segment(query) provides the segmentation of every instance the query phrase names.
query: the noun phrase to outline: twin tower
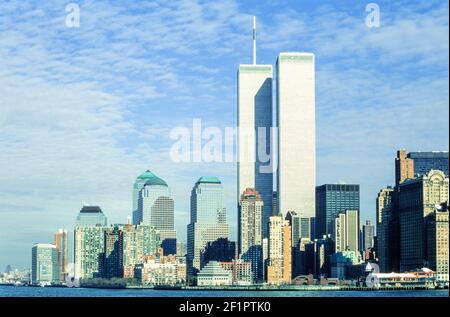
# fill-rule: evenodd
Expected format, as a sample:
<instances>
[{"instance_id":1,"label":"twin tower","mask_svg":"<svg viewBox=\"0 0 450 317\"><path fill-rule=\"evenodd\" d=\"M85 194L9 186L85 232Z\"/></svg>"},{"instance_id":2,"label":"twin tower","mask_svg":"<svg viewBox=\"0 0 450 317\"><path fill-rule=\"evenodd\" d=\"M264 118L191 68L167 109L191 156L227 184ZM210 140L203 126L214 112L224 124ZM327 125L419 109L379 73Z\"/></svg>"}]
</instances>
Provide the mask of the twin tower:
<instances>
[{"instance_id":1,"label":"twin tower","mask_svg":"<svg viewBox=\"0 0 450 317\"><path fill-rule=\"evenodd\" d=\"M276 63L276 78L274 78L272 65L256 64L256 30L254 22L253 37L253 64L240 64L238 72L238 176L238 198L248 188L256 188L264 202L263 235L267 237L267 226L270 216L278 214L286 215L287 211L296 211L306 217L315 217L315 184L316 180L315 165L316 150L315 145L315 59L314 54L301 52L280 53ZM273 114L273 104L275 98L276 110ZM276 84L275 93L273 87L274 80Z\"/></svg>"}]
</instances>

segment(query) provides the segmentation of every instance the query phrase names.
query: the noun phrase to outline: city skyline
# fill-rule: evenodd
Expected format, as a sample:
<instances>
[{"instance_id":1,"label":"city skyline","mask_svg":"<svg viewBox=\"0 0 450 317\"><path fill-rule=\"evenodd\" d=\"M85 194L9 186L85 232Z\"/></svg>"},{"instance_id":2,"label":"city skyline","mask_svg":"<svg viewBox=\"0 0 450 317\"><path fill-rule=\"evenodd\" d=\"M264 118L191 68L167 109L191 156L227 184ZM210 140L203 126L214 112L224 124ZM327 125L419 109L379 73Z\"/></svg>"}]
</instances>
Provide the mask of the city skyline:
<instances>
[{"instance_id":1,"label":"city skyline","mask_svg":"<svg viewBox=\"0 0 450 317\"><path fill-rule=\"evenodd\" d=\"M201 4L197 19L210 10L215 13L212 21L205 18L187 31L198 34L190 44L173 34L171 38L178 46L172 56L163 55L174 44L161 40L160 47L153 48L162 62L159 68L145 55L138 55L139 44L147 48L160 39L137 36L137 45L117 37L110 46L101 40L108 32L110 25L92 20L99 11L105 12L105 21L112 19L124 21L133 17L130 11L124 15L116 10L123 2L110 7L92 3L81 6L81 28L66 29L63 22L64 3L60 11L38 4L27 4L12 14L14 3L5 5L5 13L19 17L29 12L28 18L16 23L17 35L9 32L0 46L0 55L5 64L0 71L1 103L5 105L6 117L0 117L1 147L4 151L0 163L8 167L0 172L0 209L3 219L0 229L2 233L0 266L30 267L29 248L33 243L51 241L56 228L64 227L71 231L82 201L101 206L110 223L123 223L132 212L132 186L136 176L149 168L171 184L175 206L175 227L179 238L185 241L186 225L189 221L189 191L196 179L203 175L216 175L223 183L226 195L227 221L230 225L232 241L237 237L236 171L235 163L168 163L169 131L173 124L190 127L194 118L202 118L205 126L235 126L236 69L238 64L251 60L251 16L257 14L259 34L258 61L272 64L280 51L312 51L316 55L317 117L317 185L344 181L349 184L359 184L361 191L361 219L375 221L375 197L381 188L393 184L395 150L406 147L409 151L448 150L448 55L448 41L441 41L448 36L448 4L416 5L405 2L395 5L380 1L381 10L386 13L378 30L367 28L364 23L364 6L295 4L287 12L271 5L255 5L254 11L242 3ZM363 40L356 44L341 38L333 27L342 28L355 27L347 35ZM221 66L214 60L202 56L212 43L212 51L225 61ZM131 24L125 31L156 30L156 26ZM165 75L166 83L153 82L143 85L153 73ZM13 59L9 47L34 42L35 48L18 49ZM56 29L48 28L31 40L32 29L49 24ZM116 65L112 71L96 58L97 54ZM143 8L145 17L158 15L158 8ZM406 34L408 39L399 42L409 45L407 51L393 43ZM382 41L383 32L393 32L394 40ZM184 5L175 3L182 11L197 7L193 3ZM161 23L156 33L170 31L169 25ZM27 76L15 67L21 64L31 70ZM133 80L121 87L120 74ZM141 75L131 75L130 70L136 67L143 69ZM276 16L270 19L264 12L271 8ZM392 141L387 136L393 132L400 137ZM49 49L53 39L57 42L56 51ZM175 20L174 25L185 25L183 19ZM181 63L170 68L172 58ZM33 55L34 66L25 61ZM84 67L90 66L97 70L98 75ZM51 72L39 65L52 65ZM182 72L181 68L190 68L191 74ZM284 31L300 29L299 34ZM216 42L221 40L232 39L225 44ZM445 127L430 131L430 126ZM192 53L192 62L184 57ZM48 91L48 96L42 95L39 90ZM161 102L169 108L160 110ZM336 48L343 50L340 54L334 52ZM438 111L443 115L430 116ZM98 30L89 35L96 25Z\"/></svg>"}]
</instances>

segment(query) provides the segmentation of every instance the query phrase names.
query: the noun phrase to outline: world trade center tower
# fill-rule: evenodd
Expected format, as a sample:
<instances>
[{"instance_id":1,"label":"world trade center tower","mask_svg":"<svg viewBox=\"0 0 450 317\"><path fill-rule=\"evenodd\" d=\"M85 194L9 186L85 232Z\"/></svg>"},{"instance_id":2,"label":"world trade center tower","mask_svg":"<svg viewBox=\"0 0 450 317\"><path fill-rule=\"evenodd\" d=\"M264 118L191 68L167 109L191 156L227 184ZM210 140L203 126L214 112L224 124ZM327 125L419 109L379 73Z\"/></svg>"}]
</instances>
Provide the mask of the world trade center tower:
<instances>
[{"instance_id":1,"label":"world trade center tower","mask_svg":"<svg viewBox=\"0 0 450 317\"><path fill-rule=\"evenodd\" d=\"M271 150L270 145L272 121L272 86L273 70L272 65L262 65L256 64L256 34L255 21L254 19L253 38L253 64L243 64L239 65L238 74L238 91L237 95L238 99L237 105L238 123L238 174L237 197L239 198L247 188L253 188L260 194L264 205L263 209L262 226L263 236L267 238L267 225L272 214L273 178Z\"/></svg>"}]
</instances>

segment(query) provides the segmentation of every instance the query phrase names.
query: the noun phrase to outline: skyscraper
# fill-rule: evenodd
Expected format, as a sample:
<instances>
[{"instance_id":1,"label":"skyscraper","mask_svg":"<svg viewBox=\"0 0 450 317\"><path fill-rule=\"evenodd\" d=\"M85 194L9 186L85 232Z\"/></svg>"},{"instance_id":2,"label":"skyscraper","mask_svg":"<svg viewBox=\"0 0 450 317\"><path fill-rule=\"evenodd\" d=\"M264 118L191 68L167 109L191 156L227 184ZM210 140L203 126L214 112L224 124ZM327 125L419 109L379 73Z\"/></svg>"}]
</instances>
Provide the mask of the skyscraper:
<instances>
[{"instance_id":1,"label":"skyscraper","mask_svg":"<svg viewBox=\"0 0 450 317\"><path fill-rule=\"evenodd\" d=\"M97 225L98 226L79 226L75 227L74 252L74 268L75 278L80 278L85 279L101 277L102 276L104 244L104 235L105 227Z\"/></svg>"},{"instance_id":2,"label":"skyscraper","mask_svg":"<svg viewBox=\"0 0 450 317\"><path fill-rule=\"evenodd\" d=\"M133 217L136 224L141 224L153 226L158 230L160 237L160 242L164 251L164 255L172 254L176 254L176 233L174 229L174 201L172 198L171 191L166 182L149 171L147 171L140 176L139 185L138 187L142 185L140 182L141 179L145 179L145 183L142 187L139 193L137 214Z\"/></svg>"},{"instance_id":3,"label":"skyscraper","mask_svg":"<svg viewBox=\"0 0 450 317\"><path fill-rule=\"evenodd\" d=\"M284 215L289 211L297 211L308 217L315 217L315 182L316 178L315 165L315 61L313 53L280 53L277 60L277 115L278 137L277 202L279 212Z\"/></svg>"},{"instance_id":4,"label":"skyscraper","mask_svg":"<svg viewBox=\"0 0 450 317\"><path fill-rule=\"evenodd\" d=\"M392 220L394 209L394 203L393 199L394 193L394 189L389 186L380 190L377 196L376 203L376 216L377 222L376 226L377 234L377 256L379 260L379 266L381 272L390 272L394 271L391 266L389 261L391 256L390 255L391 245L393 242L391 238L390 231L391 220Z\"/></svg>"},{"instance_id":5,"label":"skyscraper","mask_svg":"<svg viewBox=\"0 0 450 317\"><path fill-rule=\"evenodd\" d=\"M400 184L398 204L400 219L400 271L413 270L428 265L427 252L426 225L426 217L435 211L436 207L443 203L448 202L449 196L449 179L442 171L436 170L431 170L426 174L414 179L410 179Z\"/></svg>"},{"instance_id":6,"label":"skyscraper","mask_svg":"<svg viewBox=\"0 0 450 317\"><path fill-rule=\"evenodd\" d=\"M55 245L39 243L32 246L32 283L37 284L42 282L55 283L60 282L60 274L58 256L58 251Z\"/></svg>"},{"instance_id":7,"label":"skyscraper","mask_svg":"<svg viewBox=\"0 0 450 317\"><path fill-rule=\"evenodd\" d=\"M270 284L290 284L291 280L291 268L292 270L291 261L291 251L292 243L291 228L288 221L284 219L281 215L270 217L269 224L269 242L267 276L267 282Z\"/></svg>"},{"instance_id":8,"label":"skyscraper","mask_svg":"<svg viewBox=\"0 0 450 317\"><path fill-rule=\"evenodd\" d=\"M104 234L103 261L102 276L104 278L119 278L123 277L123 233L118 226L113 226L105 229Z\"/></svg>"},{"instance_id":9,"label":"skyscraper","mask_svg":"<svg viewBox=\"0 0 450 317\"><path fill-rule=\"evenodd\" d=\"M228 238L229 232L229 228L226 222L226 214L225 199L222 182L216 177L208 176L210 177L201 177L196 183L191 192L191 218L187 228L187 273L189 278L189 282L192 282L192 278L195 277L201 265L200 260L200 252L204 249L208 242L213 242L220 238Z\"/></svg>"},{"instance_id":10,"label":"skyscraper","mask_svg":"<svg viewBox=\"0 0 450 317\"><path fill-rule=\"evenodd\" d=\"M148 180L154 179L155 175L149 170L146 170L146 171L138 176L133 186L133 192L132 213L132 220L133 224L138 225L142 221L142 217L139 212L139 202L140 192L145 185Z\"/></svg>"},{"instance_id":11,"label":"skyscraper","mask_svg":"<svg viewBox=\"0 0 450 317\"><path fill-rule=\"evenodd\" d=\"M345 212L346 209L359 210L360 206L360 198L359 185L353 184L325 184L320 186L316 187L316 237L320 238L326 235L331 234L334 240L334 234L335 220L339 213Z\"/></svg>"},{"instance_id":12,"label":"skyscraper","mask_svg":"<svg viewBox=\"0 0 450 317\"><path fill-rule=\"evenodd\" d=\"M439 206L436 206L433 212L426 216L426 223L427 255L426 253L428 267L432 270L436 272L438 282L444 284L449 282L449 217L448 204L444 203Z\"/></svg>"},{"instance_id":13,"label":"skyscraper","mask_svg":"<svg viewBox=\"0 0 450 317\"><path fill-rule=\"evenodd\" d=\"M263 238L262 229L262 219L264 207L264 203L261 198L258 192L251 188L247 188L242 194L239 202L238 237L239 253L241 258L247 261L251 262L253 281L263 280L263 266L262 242Z\"/></svg>"},{"instance_id":14,"label":"skyscraper","mask_svg":"<svg viewBox=\"0 0 450 317\"><path fill-rule=\"evenodd\" d=\"M445 151L433 151L429 152L409 152L407 155L408 158L414 161L413 168L415 176L427 174L431 169L439 170L443 171L445 175L449 176L449 152Z\"/></svg>"},{"instance_id":15,"label":"skyscraper","mask_svg":"<svg viewBox=\"0 0 450 317\"><path fill-rule=\"evenodd\" d=\"M56 246L58 253L58 258L59 268L61 276L60 278L63 282L64 281L66 276L68 273L68 235L67 230L63 229L60 229L55 233L54 238L54 245Z\"/></svg>"},{"instance_id":16,"label":"skyscraper","mask_svg":"<svg viewBox=\"0 0 450 317\"><path fill-rule=\"evenodd\" d=\"M335 220L335 248L336 252L349 251L354 251L357 255L359 252L359 214L358 210L346 210L345 212L338 215Z\"/></svg>"},{"instance_id":17,"label":"skyscraper","mask_svg":"<svg viewBox=\"0 0 450 317\"><path fill-rule=\"evenodd\" d=\"M272 65L256 65L256 55L252 64L243 64L239 65L238 74L238 107L237 111L238 117L238 164L237 162L238 177L237 196L239 200L241 194L248 188L254 188L260 195L264 203L263 226L263 236L267 238L267 224L272 213L273 177L271 140L272 114L272 80L273 74ZM256 34L256 30L254 25L254 41Z\"/></svg>"},{"instance_id":18,"label":"skyscraper","mask_svg":"<svg viewBox=\"0 0 450 317\"><path fill-rule=\"evenodd\" d=\"M407 179L413 178L414 176L414 161L411 159L407 157L407 155L406 150L402 149L402 150L397 151L397 156L395 160L395 182L397 187L400 183L401 183Z\"/></svg>"},{"instance_id":19,"label":"skyscraper","mask_svg":"<svg viewBox=\"0 0 450 317\"><path fill-rule=\"evenodd\" d=\"M369 249L374 247L374 243L375 229L373 225L371 224L370 220L366 220L366 222L362 227L362 244L363 250L361 251L365 251Z\"/></svg>"},{"instance_id":20,"label":"skyscraper","mask_svg":"<svg viewBox=\"0 0 450 317\"><path fill-rule=\"evenodd\" d=\"M94 225L106 226L107 224L107 219L106 217L99 206L90 206L86 205L84 206L83 206L78 215L76 221L75 226L96 226Z\"/></svg>"}]
</instances>

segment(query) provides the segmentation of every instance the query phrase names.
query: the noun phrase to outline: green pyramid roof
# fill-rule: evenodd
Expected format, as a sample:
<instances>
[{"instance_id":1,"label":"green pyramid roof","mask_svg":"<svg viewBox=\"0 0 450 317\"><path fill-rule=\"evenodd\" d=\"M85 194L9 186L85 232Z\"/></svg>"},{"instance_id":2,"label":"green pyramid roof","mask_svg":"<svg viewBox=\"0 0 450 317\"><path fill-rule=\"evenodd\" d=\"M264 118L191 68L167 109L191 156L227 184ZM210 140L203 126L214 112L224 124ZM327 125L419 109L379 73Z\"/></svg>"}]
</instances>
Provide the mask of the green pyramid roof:
<instances>
[{"instance_id":1,"label":"green pyramid roof","mask_svg":"<svg viewBox=\"0 0 450 317\"><path fill-rule=\"evenodd\" d=\"M148 170L138 176L138 179L144 180L146 181L145 185L157 185L168 186L166 182L151 172L151 171Z\"/></svg>"}]
</instances>

